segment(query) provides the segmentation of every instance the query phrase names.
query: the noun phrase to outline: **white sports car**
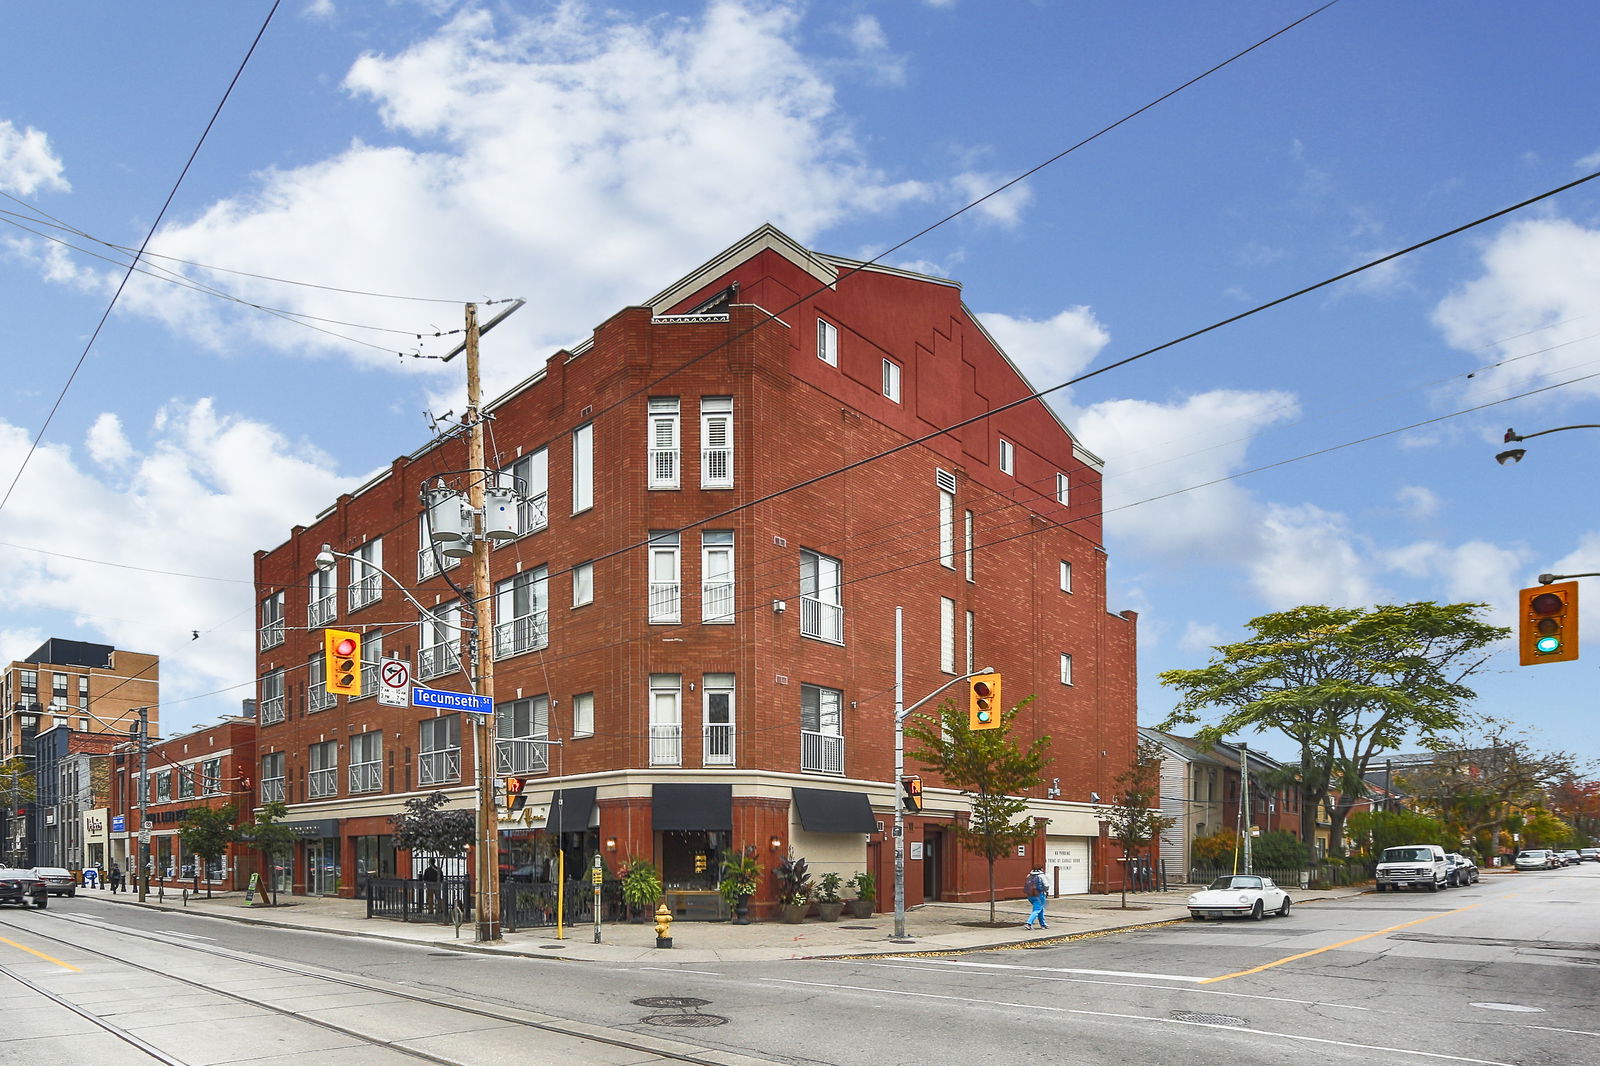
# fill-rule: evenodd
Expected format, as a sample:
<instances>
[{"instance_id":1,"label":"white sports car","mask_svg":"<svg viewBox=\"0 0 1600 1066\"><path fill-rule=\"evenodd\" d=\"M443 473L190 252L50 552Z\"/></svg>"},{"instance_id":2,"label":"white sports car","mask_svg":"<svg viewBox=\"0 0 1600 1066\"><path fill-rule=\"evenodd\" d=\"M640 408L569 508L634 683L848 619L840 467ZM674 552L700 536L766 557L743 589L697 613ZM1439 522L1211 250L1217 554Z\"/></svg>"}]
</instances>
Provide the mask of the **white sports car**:
<instances>
[{"instance_id":1,"label":"white sports car","mask_svg":"<svg viewBox=\"0 0 1600 1066\"><path fill-rule=\"evenodd\" d=\"M1268 911L1285 918L1290 913L1291 903L1289 895L1269 878L1251 874L1237 874L1218 877L1205 889L1190 896L1187 904L1193 919L1197 921L1217 917L1248 917L1260 921Z\"/></svg>"}]
</instances>

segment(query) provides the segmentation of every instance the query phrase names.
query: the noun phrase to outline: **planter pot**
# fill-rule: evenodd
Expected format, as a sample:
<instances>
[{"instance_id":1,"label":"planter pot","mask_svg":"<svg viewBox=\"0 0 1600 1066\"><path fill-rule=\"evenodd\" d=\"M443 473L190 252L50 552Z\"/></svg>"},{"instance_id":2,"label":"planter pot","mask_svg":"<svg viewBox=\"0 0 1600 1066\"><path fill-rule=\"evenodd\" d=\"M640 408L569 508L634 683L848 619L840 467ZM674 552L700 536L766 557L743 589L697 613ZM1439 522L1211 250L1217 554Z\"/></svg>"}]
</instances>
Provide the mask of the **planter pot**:
<instances>
[{"instance_id":1,"label":"planter pot","mask_svg":"<svg viewBox=\"0 0 1600 1066\"><path fill-rule=\"evenodd\" d=\"M875 900L864 900L860 898L848 901L851 917L859 919L871 918L875 912Z\"/></svg>"},{"instance_id":2,"label":"planter pot","mask_svg":"<svg viewBox=\"0 0 1600 1066\"><path fill-rule=\"evenodd\" d=\"M750 896L739 896L734 906L734 917L732 925L746 925L751 924L748 917Z\"/></svg>"},{"instance_id":3,"label":"planter pot","mask_svg":"<svg viewBox=\"0 0 1600 1066\"><path fill-rule=\"evenodd\" d=\"M820 919L825 922L838 922L845 905L841 900L840 902L818 902L818 908Z\"/></svg>"},{"instance_id":4,"label":"planter pot","mask_svg":"<svg viewBox=\"0 0 1600 1066\"><path fill-rule=\"evenodd\" d=\"M810 904L802 904L796 905L784 904L781 908L782 921L787 924L802 924Z\"/></svg>"}]
</instances>

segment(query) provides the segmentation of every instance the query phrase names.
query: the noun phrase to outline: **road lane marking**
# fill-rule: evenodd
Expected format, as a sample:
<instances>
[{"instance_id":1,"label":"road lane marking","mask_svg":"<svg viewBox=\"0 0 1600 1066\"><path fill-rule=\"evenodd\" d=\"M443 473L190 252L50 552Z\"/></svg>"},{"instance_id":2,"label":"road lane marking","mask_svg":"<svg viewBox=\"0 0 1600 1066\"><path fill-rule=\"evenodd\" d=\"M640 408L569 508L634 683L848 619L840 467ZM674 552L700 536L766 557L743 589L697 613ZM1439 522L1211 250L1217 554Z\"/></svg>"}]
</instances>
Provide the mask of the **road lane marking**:
<instances>
[{"instance_id":1,"label":"road lane marking","mask_svg":"<svg viewBox=\"0 0 1600 1066\"><path fill-rule=\"evenodd\" d=\"M1481 901L1463 907L1430 915L1351 938L1319 948L1293 955L1255 967L1215 977L1203 979L1200 983L1207 984L1255 974L1266 970L1390 933L1416 925L1467 911L1483 905L1486 901Z\"/></svg>"},{"instance_id":2,"label":"road lane marking","mask_svg":"<svg viewBox=\"0 0 1600 1066\"><path fill-rule=\"evenodd\" d=\"M43 960L53 963L72 972L82 972L79 968L71 965L53 957L21 944L0 936L0 942L9 945Z\"/></svg>"},{"instance_id":3,"label":"road lane marking","mask_svg":"<svg viewBox=\"0 0 1600 1066\"><path fill-rule=\"evenodd\" d=\"M1366 1051L1380 1051L1395 1055L1405 1055L1480 1066L1517 1066L1497 1060L1483 1060L1450 1054L1356 1043L1347 1041L1263 1030L1242 1026L1225 1025L1177 1019L1018 1002L982 999L971 996L957 996L792 979L760 978L766 982L847 991L855 991L885 995L1012 1008L1032 1013L1049 1012L1076 1016L1142 1022L1153 1024L1204 1028L1298 1042L1328 1045Z\"/></svg>"},{"instance_id":4,"label":"road lane marking","mask_svg":"<svg viewBox=\"0 0 1600 1066\"><path fill-rule=\"evenodd\" d=\"M161 934L191 940L210 941L214 942L214 938L206 937L200 935L168 930L158 930L157 932Z\"/></svg>"},{"instance_id":5,"label":"road lane marking","mask_svg":"<svg viewBox=\"0 0 1600 1066\"><path fill-rule=\"evenodd\" d=\"M1112 977L1139 978L1190 983L1201 983L1209 979L1203 977L1152 973L1073 968L1065 968L976 962L952 960L946 961L942 960L934 964L958 967L1005 970L1026 970L1040 972Z\"/></svg>"}]
</instances>

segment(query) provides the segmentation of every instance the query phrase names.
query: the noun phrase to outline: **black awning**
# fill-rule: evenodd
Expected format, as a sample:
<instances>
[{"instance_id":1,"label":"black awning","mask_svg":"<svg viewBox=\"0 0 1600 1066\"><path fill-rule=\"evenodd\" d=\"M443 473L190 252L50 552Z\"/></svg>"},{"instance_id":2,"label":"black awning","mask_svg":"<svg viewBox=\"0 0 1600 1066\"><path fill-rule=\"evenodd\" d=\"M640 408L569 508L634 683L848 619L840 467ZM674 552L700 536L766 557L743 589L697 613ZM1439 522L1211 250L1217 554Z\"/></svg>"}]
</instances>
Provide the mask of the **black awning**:
<instances>
[{"instance_id":1,"label":"black awning","mask_svg":"<svg viewBox=\"0 0 1600 1066\"><path fill-rule=\"evenodd\" d=\"M732 831L732 786L728 784L684 784L674 783L653 785L653 828L658 831L679 830Z\"/></svg>"},{"instance_id":2,"label":"black awning","mask_svg":"<svg viewBox=\"0 0 1600 1066\"><path fill-rule=\"evenodd\" d=\"M824 833L874 833L877 829L877 822L865 793L838 790L795 787L792 791L801 824L807 832Z\"/></svg>"},{"instance_id":3,"label":"black awning","mask_svg":"<svg viewBox=\"0 0 1600 1066\"><path fill-rule=\"evenodd\" d=\"M597 786L557 789L550 798L550 805L546 820L546 829L551 832L582 832L589 827L597 792Z\"/></svg>"}]
</instances>

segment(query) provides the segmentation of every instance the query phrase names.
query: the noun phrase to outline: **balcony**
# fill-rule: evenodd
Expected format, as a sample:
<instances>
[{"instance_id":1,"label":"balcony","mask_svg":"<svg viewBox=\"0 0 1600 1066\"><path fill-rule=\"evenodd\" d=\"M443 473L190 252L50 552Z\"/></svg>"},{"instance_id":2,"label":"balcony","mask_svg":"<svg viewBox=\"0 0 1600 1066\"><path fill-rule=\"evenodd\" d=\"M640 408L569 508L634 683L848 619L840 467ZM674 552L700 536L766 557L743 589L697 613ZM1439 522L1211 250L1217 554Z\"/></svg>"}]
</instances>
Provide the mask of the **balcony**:
<instances>
[{"instance_id":1,"label":"balcony","mask_svg":"<svg viewBox=\"0 0 1600 1066\"><path fill-rule=\"evenodd\" d=\"M285 802L285 779L280 777L263 779L260 786L260 803Z\"/></svg>"},{"instance_id":2,"label":"balcony","mask_svg":"<svg viewBox=\"0 0 1600 1066\"><path fill-rule=\"evenodd\" d=\"M548 612L539 612L497 624L494 629L493 658L498 660L546 647L548 643Z\"/></svg>"},{"instance_id":3,"label":"balcony","mask_svg":"<svg viewBox=\"0 0 1600 1066\"><path fill-rule=\"evenodd\" d=\"M375 792L381 790L381 763L376 761L368 762L352 763L349 768L349 793Z\"/></svg>"},{"instance_id":4,"label":"balcony","mask_svg":"<svg viewBox=\"0 0 1600 1066\"><path fill-rule=\"evenodd\" d=\"M261 725L275 724L285 720L285 699L281 695L261 700L259 708L259 720Z\"/></svg>"},{"instance_id":5,"label":"balcony","mask_svg":"<svg viewBox=\"0 0 1600 1066\"><path fill-rule=\"evenodd\" d=\"M734 586L732 582L707 582L702 585L702 622L707 623L730 623L734 621Z\"/></svg>"},{"instance_id":6,"label":"balcony","mask_svg":"<svg viewBox=\"0 0 1600 1066\"><path fill-rule=\"evenodd\" d=\"M259 646L262 651L285 643L285 624L282 617L265 623L261 626Z\"/></svg>"},{"instance_id":7,"label":"balcony","mask_svg":"<svg viewBox=\"0 0 1600 1066\"><path fill-rule=\"evenodd\" d=\"M547 493L542 492L521 501L518 509L520 534L528 534L545 528L548 523L548 502Z\"/></svg>"},{"instance_id":8,"label":"balcony","mask_svg":"<svg viewBox=\"0 0 1600 1066\"><path fill-rule=\"evenodd\" d=\"M801 635L838 644L843 644L843 606L826 602L816 598L802 596L801 601Z\"/></svg>"},{"instance_id":9,"label":"balcony","mask_svg":"<svg viewBox=\"0 0 1600 1066\"><path fill-rule=\"evenodd\" d=\"M422 648L418 656L418 679L427 680L457 671L460 667L459 660L459 640L453 640L438 645Z\"/></svg>"},{"instance_id":10,"label":"balcony","mask_svg":"<svg viewBox=\"0 0 1600 1066\"><path fill-rule=\"evenodd\" d=\"M365 575L349 587L349 604L352 611L361 608L378 601L381 597L381 575L375 572Z\"/></svg>"},{"instance_id":11,"label":"balcony","mask_svg":"<svg viewBox=\"0 0 1600 1066\"><path fill-rule=\"evenodd\" d=\"M542 774L548 772L547 738L541 737L500 739L496 741L496 759L497 773L504 775Z\"/></svg>"},{"instance_id":12,"label":"balcony","mask_svg":"<svg viewBox=\"0 0 1600 1066\"><path fill-rule=\"evenodd\" d=\"M309 796L313 799L332 797L337 795L337 772L335 768L311 770L308 775L308 784Z\"/></svg>"},{"instance_id":13,"label":"balcony","mask_svg":"<svg viewBox=\"0 0 1600 1066\"><path fill-rule=\"evenodd\" d=\"M844 773L843 756L845 739L841 736L802 730L801 771L806 772L840 775Z\"/></svg>"},{"instance_id":14,"label":"balcony","mask_svg":"<svg viewBox=\"0 0 1600 1066\"><path fill-rule=\"evenodd\" d=\"M308 626L313 628L324 626L336 617L336 593L329 592L311 601L308 608Z\"/></svg>"},{"instance_id":15,"label":"balcony","mask_svg":"<svg viewBox=\"0 0 1600 1066\"><path fill-rule=\"evenodd\" d=\"M732 724L705 724L703 731L703 766L731 766L735 764L734 751L734 728Z\"/></svg>"},{"instance_id":16,"label":"balcony","mask_svg":"<svg viewBox=\"0 0 1600 1066\"><path fill-rule=\"evenodd\" d=\"M440 572L439 557L431 546L421 548L418 552L418 580L425 580L434 576ZM461 560L457 557L443 556L444 565L443 569L447 570L458 566Z\"/></svg>"},{"instance_id":17,"label":"balcony","mask_svg":"<svg viewBox=\"0 0 1600 1066\"><path fill-rule=\"evenodd\" d=\"M349 697L351 699L357 699L375 696L380 686L379 673L379 664L375 662L363 661L361 668L361 695Z\"/></svg>"},{"instance_id":18,"label":"balcony","mask_svg":"<svg viewBox=\"0 0 1600 1066\"><path fill-rule=\"evenodd\" d=\"M702 488L733 488L732 448L728 447L702 449Z\"/></svg>"},{"instance_id":19,"label":"balcony","mask_svg":"<svg viewBox=\"0 0 1600 1066\"><path fill-rule=\"evenodd\" d=\"M680 766L682 762L682 728L680 724L661 724L653 723L649 726L650 734L649 765L654 766Z\"/></svg>"},{"instance_id":20,"label":"balcony","mask_svg":"<svg viewBox=\"0 0 1600 1066\"><path fill-rule=\"evenodd\" d=\"M675 448L669 449L648 449L649 476L647 488L656 489L675 489L679 487L678 467L679 463L679 451Z\"/></svg>"},{"instance_id":21,"label":"balcony","mask_svg":"<svg viewBox=\"0 0 1600 1066\"><path fill-rule=\"evenodd\" d=\"M650 582L649 587L649 621L653 623L675 623L681 620L681 585L677 582Z\"/></svg>"},{"instance_id":22,"label":"balcony","mask_svg":"<svg viewBox=\"0 0 1600 1066\"><path fill-rule=\"evenodd\" d=\"M308 712L316 712L333 707L337 701L337 697L327 692L325 682L318 682L310 685L308 695Z\"/></svg>"},{"instance_id":23,"label":"balcony","mask_svg":"<svg viewBox=\"0 0 1600 1066\"><path fill-rule=\"evenodd\" d=\"M418 757L418 784L422 786L447 783L459 783L461 774L460 761L460 748L421 753Z\"/></svg>"}]
</instances>

